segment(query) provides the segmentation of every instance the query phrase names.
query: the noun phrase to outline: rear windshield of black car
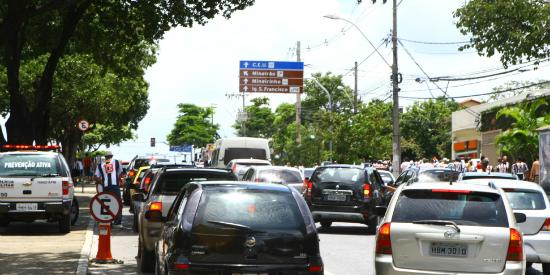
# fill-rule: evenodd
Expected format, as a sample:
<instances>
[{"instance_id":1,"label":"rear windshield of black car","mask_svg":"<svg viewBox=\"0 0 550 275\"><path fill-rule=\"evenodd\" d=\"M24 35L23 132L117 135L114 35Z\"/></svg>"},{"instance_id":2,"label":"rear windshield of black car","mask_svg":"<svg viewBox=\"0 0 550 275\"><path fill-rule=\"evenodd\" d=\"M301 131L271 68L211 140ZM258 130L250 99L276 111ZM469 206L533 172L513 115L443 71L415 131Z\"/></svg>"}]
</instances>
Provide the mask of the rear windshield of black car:
<instances>
[{"instance_id":1,"label":"rear windshield of black car","mask_svg":"<svg viewBox=\"0 0 550 275\"><path fill-rule=\"evenodd\" d=\"M251 159L249 158L265 160L267 159L266 151L265 149L249 148L230 148L225 150L224 161L225 159L224 164L228 164L230 160L237 159Z\"/></svg>"},{"instance_id":2,"label":"rear windshield of black car","mask_svg":"<svg viewBox=\"0 0 550 275\"><path fill-rule=\"evenodd\" d=\"M62 176L66 176L62 168L57 156L53 155L23 154L8 154L0 156L0 177L21 176L53 176L57 175Z\"/></svg>"},{"instance_id":3,"label":"rear windshield of black car","mask_svg":"<svg viewBox=\"0 0 550 275\"><path fill-rule=\"evenodd\" d=\"M513 190L511 191L506 191L507 196L511 207L515 210L541 210L546 208L543 195L542 193L536 191L524 190L526 191L518 190Z\"/></svg>"},{"instance_id":4,"label":"rear windshield of black car","mask_svg":"<svg viewBox=\"0 0 550 275\"><path fill-rule=\"evenodd\" d=\"M461 193L440 191L424 190L405 190L399 197L393 213L392 222L396 222L411 223L416 221L429 220L438 220L453 221L460 225L484 226L497 227L508 227L507 215L503 201L499 194L482 192Z\"/></svg>"},{"instance_id":5,"label":"rear windshield of black car","mask_svg":"<svg viewBox=\"0 0 550 275\"><path fill-rule=\"evenodd\" d=\"M220 223L231 223L246 227L255 230L305 230L305 225L299 208L292 194L288 192L265 190L239 189L217 189L215 190L205 190L201 198L194 225L196 229L192 230L196 233L213 233L221 230L229 232L247 232L242 228L237 228L220 224Z\"/></svg>"},{"instance_id":6,"label":"rear windshield of black car","mask_svg":"<svg viewBox=\"0 0 550 275\"><path fill-rule=\"evenodd\" d=\"M322 167L317 169L313 175L311 180L317 183L324 182L322 183L333 182L353 184L360 183L362 184L365 183L365 171L359 168L343 167Z\"/></svg>"},{"instance_id":7,"label":"rear windshield of black car","mask_svg":"<svg viewBox=\"0 0 550 275\"><path fill-rule=\"evenodd\" d=\"M171 172L163 174L159 180L160 181L155 189L154 193L178 193L182 187L186 184L190 182L197 181L221 181L228 180L232 181L236 180L235 175L228 173L219 173L203 171L188 171L184 172Z\"/></svg>"}]
</instances>

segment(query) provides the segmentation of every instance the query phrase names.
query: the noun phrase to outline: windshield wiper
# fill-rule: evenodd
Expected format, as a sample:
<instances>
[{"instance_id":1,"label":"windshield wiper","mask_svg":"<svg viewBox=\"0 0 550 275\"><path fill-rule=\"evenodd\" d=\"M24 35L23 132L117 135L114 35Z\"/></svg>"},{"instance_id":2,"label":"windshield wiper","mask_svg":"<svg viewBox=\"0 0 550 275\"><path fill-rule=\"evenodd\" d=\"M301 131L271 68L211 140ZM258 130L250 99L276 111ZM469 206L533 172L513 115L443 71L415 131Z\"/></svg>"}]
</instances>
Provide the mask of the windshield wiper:
<instances>
[{"instance_id":1,"label":"windshield wiper","mask_svg":"<svg viewBox=\"0 0 550 275\"><path fill-rule=\"evenodd\" d=\"M460 229L457 224L457 223L453 221L441 220L419 220L411 222L414 224L427 224L434 225L451 226L455 228L458 234L459 232L460 234Z\"/></svg>"},{"instance_id":2,"label":"windshield wiper","mask_svg":"<svg viewBox=\"0 0 550 275\"><path fill-rule=\"evenodd\" d=\"M230 227L231 228L238 229L250 232L263 233L263 231L261 231L255 230L248 226L240 224L227 222L221 221L213 221L209 220L208 223L224 226Z\"/></svg>"}]
</instances>

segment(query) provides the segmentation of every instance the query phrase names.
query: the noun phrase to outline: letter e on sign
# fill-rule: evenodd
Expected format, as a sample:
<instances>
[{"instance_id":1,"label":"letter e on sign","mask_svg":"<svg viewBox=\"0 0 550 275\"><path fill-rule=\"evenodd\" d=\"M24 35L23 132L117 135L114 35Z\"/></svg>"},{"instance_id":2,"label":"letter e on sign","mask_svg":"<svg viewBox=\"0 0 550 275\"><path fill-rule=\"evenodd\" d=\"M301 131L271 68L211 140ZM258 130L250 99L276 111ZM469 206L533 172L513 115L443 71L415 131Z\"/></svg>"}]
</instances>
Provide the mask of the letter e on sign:
<instances>
[{"instance_id":1,"label":"letter e on sign","mask_svg":"<svg viewBox=\"0 0 550 275\"><path fill-rule=\"evenodd\" d=\"M78 128L83 132L87 131L89 128L89 122L85 120L80 120L78 123Z\"/></svg>"}]
</instances>

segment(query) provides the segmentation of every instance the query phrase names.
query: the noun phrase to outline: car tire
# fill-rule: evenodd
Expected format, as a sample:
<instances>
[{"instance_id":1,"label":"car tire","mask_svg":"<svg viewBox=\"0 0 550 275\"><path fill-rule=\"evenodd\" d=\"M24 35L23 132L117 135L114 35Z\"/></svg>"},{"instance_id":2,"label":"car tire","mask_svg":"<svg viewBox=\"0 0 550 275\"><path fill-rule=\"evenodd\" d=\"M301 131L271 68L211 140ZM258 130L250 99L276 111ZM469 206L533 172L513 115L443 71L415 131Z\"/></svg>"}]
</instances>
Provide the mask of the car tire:
<instances>
[{"instance_id":1,"label":"car tire","mask_svg":"<svg viewBox=\"0 0 550 275\"><path fill-rule=\"evenodd\" d=\"M139 260L140 270L143 272L153 272L155 267L155 256L154 251L150 251L145 248L145 244L144 246L142 242L140 248L140 262Z\"/></svg>"},{"instance_id":2,"label":"car tire","mask_svg":"<svg viewBox=\"0 0 550 275\"><path fill-rule=\"evenodd\" d=\"M69 233L71 230L71 215L70 213L66 215L62 215L58 222L58 228L60 233Z\"/></svg>"},{"instance_id":3,"label":"car tire","mask_svg":"<svg viewBox=\"0 0 550 275\"><path fill-rule=\"evenodd\" d=\"M376 233L377 228L379 221L379 217L377 216L373 216L368 220L367 225L367 234L370 235L375 235Z\"/></svg>"},{"instance_id":4,"label":"car tire","mask_svg":"<svg viewBox=\"0 0 550 275\"><path fill-rule=\"evenodd\" d=\"M79 215L79 203L76 197L74 197L71 206L70 214L71 218L71 225L75 225L78 219Z\"/></svg>"},{"instance_id":5,"label":"car tire","mask_svg":"<svg viewBox=\"0 0 550 275\"><path fill-rule=\"evenodd\" d=\"M155 254L155 275L163 275L163 273L160 267L160 265L158 257Z\"/></svg>"},{"instance_id":6,"label":"car tire","mask_svg":"<svg viewBox=\"0 0 550 275\"><path fill-rule=\"evenodd\" d=\"M550 275L550 263L542 263L542 270L543 275Z\"/></svg>"},{"instance_id":7,"label":"car tire","mask_svg":"<svg viewBox=\"0 0 550 275\"><path fill-rule=\"evenodd\" d=\"M330 228L332 224L332 221L321 221L320 223L323 228Z\"/></svg>"}]
</instances>

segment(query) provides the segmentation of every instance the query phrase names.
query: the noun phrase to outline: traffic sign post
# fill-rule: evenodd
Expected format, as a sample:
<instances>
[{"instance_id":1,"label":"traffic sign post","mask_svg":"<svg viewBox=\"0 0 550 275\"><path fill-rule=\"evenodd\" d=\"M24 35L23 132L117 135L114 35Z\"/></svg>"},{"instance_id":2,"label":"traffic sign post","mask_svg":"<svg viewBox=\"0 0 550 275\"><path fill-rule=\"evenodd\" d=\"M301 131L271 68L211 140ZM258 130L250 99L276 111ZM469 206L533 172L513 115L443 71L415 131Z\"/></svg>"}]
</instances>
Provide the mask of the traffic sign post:
<instances>
[{"instance_id":1,"label":"traffic sign post","mask_svg":"<svg viewBox=\"0 0 550 275\"><path fill-rule=\"evenodd\" d=\"M239 91L243 93L290 93L297 94L303 92L303 72L304 66L303 62L269 61L240 61L239 86Z\"/></svg>"},{"instance_id":2,"label":"traffic sign post","mask_svg":"<svg viewBox=\"0 0 550 275\"><path fill-rule=\"evenodd\" d=\"M77 125L80 131L84 132L88 130L90 126L88 121L86 120L80 120Z\"/></svg>"},{"instance_id":3,"label":"traffic sign post","mask_svg":"<svg viewBox=\"0 0 550 275\"><path fill-rule=\"evenodd\" d=\"M109 192L102 192L97 194L92 198L89 206L92 217L99 222L98 230L99 234L98 253L97 251L96 258L92 260L97 264L120 263L122 262L113 259L111 252L110 238L111 236L111 229L110 222L112 222L121 214L122 208L122 204L121 199Z\"/></svg>"}]
</instances>

